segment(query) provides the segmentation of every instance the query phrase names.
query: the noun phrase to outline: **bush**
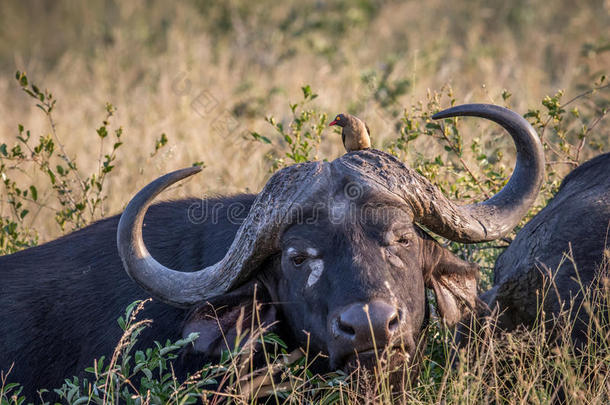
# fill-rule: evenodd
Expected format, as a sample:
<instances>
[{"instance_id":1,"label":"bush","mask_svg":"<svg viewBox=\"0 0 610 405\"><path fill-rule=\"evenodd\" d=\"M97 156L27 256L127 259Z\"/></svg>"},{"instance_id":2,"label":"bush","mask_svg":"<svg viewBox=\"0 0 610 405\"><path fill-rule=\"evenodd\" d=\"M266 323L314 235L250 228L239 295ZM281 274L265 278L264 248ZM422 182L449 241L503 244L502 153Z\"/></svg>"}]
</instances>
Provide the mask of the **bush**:
<instances>
[{"instance_id":1,"label":"bush","mask_svg":"<svg viewBox=\"0 0 610 405\"><path fill-rule=\"evenodd\" d=\"M0 143L0 177L4 186L1 194L2 200L0 207L6 203L10 210L0 210L0 255L13 253L24 248L35 246L38 242L38 234L35 224L39 214L53 214L56 223L62 231L72 231L104 217L106 213L104 203L107 198L106 179L115 169L115 162L119 148L123 145L122 139L123 127L111 125L116 109L112 104L106 103L104 107L105 115L95 133L99 150L97 168L88 175L78 168L77 158L69 156L65 151L60 135L57 131L53 113L57 101L49 90L40 90L39 86L30 82L25 72L16 71L16 79L24 93L33 99L36 107L40 109L47 119L50 130L49 134L39 136L37 142L31 132L19 124L15 142L12 147L5 143ZM155 144L155 149L151 157L168 143L167 135L163 134ZM39 190L34 179L37 174L44 177L45 190ZM84 141L83 146L90 142Z\"/></svg>"}]
</instances>

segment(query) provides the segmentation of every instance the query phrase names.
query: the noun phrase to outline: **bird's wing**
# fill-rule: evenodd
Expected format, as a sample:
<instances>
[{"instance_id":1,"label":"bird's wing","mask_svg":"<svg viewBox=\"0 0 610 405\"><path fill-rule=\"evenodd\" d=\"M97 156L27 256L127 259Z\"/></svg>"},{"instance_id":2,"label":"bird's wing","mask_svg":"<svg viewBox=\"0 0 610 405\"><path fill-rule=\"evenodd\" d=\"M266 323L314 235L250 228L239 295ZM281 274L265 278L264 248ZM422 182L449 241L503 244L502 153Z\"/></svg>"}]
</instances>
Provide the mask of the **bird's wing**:
<instances>
[{"instance_id":1,"label":"bird's wing","mask_svg":"<svg viewBox=\"0 0 610 405\"><path fill-rule=\"evenodd\" d=\"M365 121L364 124L367 132L370 138L371 134L370 130L367 124L366 123Z\"/></svg>"}]
</instances>

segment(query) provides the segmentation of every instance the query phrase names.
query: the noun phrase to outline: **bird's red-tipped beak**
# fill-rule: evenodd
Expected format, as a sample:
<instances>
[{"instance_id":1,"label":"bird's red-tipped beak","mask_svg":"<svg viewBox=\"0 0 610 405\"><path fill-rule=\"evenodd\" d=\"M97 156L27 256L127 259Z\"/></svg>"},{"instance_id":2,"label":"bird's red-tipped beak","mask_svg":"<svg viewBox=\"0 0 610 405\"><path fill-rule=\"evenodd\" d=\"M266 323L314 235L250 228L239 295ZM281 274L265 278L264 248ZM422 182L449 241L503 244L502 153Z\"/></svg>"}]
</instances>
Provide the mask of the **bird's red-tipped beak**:
<instances>
[{"instance_id":1,"label":"bird's red-tipped beak","mask_svg":"<svg viewBox=\"0 0 610 405\"><path fill-rule=\"evenodd\" d=\"M328 125L331 126L335 125L338 123L336 122L338 121L334 120Z\"/></svg>"}]
</instances>

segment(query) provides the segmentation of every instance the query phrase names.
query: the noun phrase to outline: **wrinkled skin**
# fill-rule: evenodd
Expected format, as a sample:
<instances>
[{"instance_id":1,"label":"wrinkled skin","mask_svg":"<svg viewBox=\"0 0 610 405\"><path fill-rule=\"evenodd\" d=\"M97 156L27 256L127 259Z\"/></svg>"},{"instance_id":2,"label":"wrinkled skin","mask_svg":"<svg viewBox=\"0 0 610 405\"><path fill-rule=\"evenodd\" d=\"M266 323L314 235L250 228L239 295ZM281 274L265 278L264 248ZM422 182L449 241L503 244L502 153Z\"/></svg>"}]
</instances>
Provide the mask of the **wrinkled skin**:
<instances>
[{"instance_id":1,"label":"wrinkled skin","mask_svg":"<svg viewBox=\"0 0 610 405\"><path fill-rule=\"evenodd\" d=\"M502 329L511 330L521 325L532 326L538 317L537 309L540 292L547 289L544 307L548 320L558 315L562 309L569 309L571 297L575 297L573 309L580 308L582 301L581 284L586 290L599 281L601 265L604 259L604 250L609 247L610 207L610 153L605 153L583 164L565 178L557 194L542 211L535 216L518 234L514 241L499 257L495 266L493 287L480 297L491 307L500 310L499 325ZM578 317L572 337L577 343L585 343L588 318L587 312L572 310L572 319Z\"/></svg>"}]
</instances>

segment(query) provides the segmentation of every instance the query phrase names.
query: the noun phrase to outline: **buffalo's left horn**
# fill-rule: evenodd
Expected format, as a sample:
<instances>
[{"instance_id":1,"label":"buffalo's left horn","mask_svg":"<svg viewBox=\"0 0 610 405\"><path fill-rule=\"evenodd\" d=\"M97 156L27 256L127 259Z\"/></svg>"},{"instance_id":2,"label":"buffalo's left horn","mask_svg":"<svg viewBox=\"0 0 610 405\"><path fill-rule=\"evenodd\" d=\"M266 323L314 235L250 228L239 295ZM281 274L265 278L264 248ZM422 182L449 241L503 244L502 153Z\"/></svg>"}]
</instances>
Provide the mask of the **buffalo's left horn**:
<instances>
[{"instance_id":1,"label":"buffalo's left horn","mask_svg":"<svg viewBox=\"0 0 610 405\"><path fill-rule=\"evenodd\" d=\"M255 200L248 215L240 227L232 244L225 256L217 263L194 272L185 272L173 270L162 265L149 254L142 237L142 227L146 211L156 196L169 186L200 171L197 167L179 170L163 176L144 187L129 203L120 218L117 233L117 247L126 271L133 280L154 297L168 304L179 307L188 307L226 292L245 281L256 267L274 250L278 249L277 238L292 212L302 206L317 189L317 185L324 177L325 167L319 162L288 167L276 173L267 183Z\"/></svg>"},{"instance_id":2,"label":"buffalo's left horn","mask_svg":"<svg viewBox=\"0 0 610 405\"><path fill-rule=\"evenodd\" d=\"M468 104L450 108L436 114L431 118L439 119L457 116L474 116L488 119L502 126L512 138L516 148L516 161L514 170L507 184L495 195L483 202L462 206L454 204L438 194L432 195L428 203L429 209L422 212L421 222L437 233L455 241L470 243L494 240L510 232L526 214L535 201L544 179L545 158L543 148L537 133L529 123L519 114L500 106L485 104Z\"/></svg>"},{"instance_id":3,"label":"buffalo's left horn","mask_svg":"<svg viewBox=\"0 0 610 405\"><path fill-rule=\"evenodd\" d=\"M368 184L375 184L401 198L410 206L414 221L425 226L432 231L453 241L472 243L494 240L510 232L527 212L535 200L543 181L545 160L542 146L537 134L530 124L518 114L500 106L484 104L469 104L451 108L436 114L431 118L437 119L458 116L478 116L494 121L506 129L513 139L517 153L515 168L509 182L495 195L483 202L467 205L460 205L448 199L441 190L424 177L394 157L379 151L372 150L346 154L338 160L339 164L350 172L350 176Z\"/></svg>"}]
</instances>

